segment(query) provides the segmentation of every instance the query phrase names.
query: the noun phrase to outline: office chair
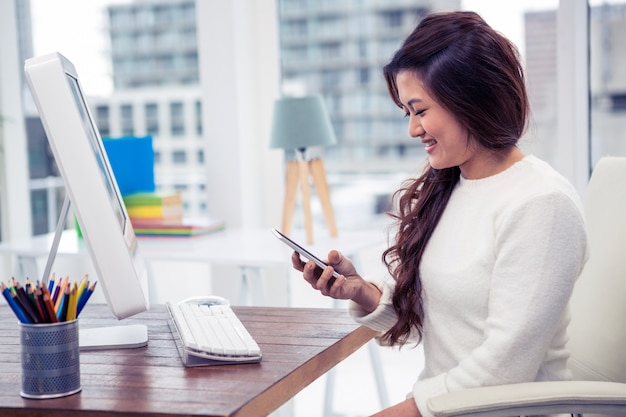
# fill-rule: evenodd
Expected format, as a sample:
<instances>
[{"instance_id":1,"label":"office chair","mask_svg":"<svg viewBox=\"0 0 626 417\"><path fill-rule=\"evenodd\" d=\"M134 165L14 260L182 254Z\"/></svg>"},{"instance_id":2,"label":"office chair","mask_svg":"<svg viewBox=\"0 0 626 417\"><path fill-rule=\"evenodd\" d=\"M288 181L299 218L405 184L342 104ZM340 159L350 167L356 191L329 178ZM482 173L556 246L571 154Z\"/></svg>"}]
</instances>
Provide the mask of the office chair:
<instances>
[{"instance_id":1,"label":"office chair","mask_svg":"<svg viewBox=\"0 0 626 417\"><path fill-rule=\"evenodd\" d=\"M435 416L520 416L562 413L585 413L615 416L626 415L626 157L604 157L598 163L592 174L584 201L584 206L589 238L590 258L576 284L571 303L572 320L568 330L570 337L568 345L571 355L569 364L574 377L573 381L535 382L476 388L450 393L432 398L427 405Z\"/></svg>"}]
</instances>

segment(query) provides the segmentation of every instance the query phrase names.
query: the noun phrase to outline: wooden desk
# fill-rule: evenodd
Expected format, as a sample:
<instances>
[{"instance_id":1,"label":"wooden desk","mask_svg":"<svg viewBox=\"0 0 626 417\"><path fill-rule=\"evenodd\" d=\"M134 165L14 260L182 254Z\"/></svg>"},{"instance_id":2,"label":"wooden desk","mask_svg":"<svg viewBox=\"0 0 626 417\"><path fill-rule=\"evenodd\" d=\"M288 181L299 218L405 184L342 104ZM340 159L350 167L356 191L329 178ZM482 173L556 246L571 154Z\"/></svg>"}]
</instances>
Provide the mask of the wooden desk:
<instances>
[{"instance_id":1,"label":"wooden desk","mask_svg":"<svg viewBox=\"0 0 626 417\"><path fill-rule=\"evenodd\" d=\"M264 416L275 410L312 382L373 338L375 331L355 324L345 310L254 307L232 307L260 346L264 355L261 363L192 368L183 368L166 320L168 314L164 306L154 306L151 310L119 322L112 316L106 305L88 305L81 315L81 326L87 327L139 323L148 325L149 345L143 348L94 352L81 352L81 392L71 396L48 400L28 400L20 396L21 378L20 361L19 328L15 317L8 307L2 303L0 316L0 415L65 417L74 415L89 416L157 416L161 417L185 415L220 416Z\"/></svg>"}]
</instances>

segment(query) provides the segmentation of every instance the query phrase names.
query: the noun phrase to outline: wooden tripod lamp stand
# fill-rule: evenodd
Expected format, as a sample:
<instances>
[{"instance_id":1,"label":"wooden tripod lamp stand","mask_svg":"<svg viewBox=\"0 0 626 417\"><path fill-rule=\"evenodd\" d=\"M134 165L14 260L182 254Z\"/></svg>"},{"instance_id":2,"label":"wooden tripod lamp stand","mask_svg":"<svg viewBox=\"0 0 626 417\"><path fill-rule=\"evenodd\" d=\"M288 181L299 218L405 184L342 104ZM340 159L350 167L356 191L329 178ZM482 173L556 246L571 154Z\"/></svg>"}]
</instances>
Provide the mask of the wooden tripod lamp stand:
<instances>
[{"instance_id":1,"label":"wooden tripod lamp stand","mask_svg":"<svg viewBox=\"0 0 626 417\"><path fill-rule=\"evenodd\" d=\"M336 140L328 114L321 96L308 96L304 97L288 97L277 100L274 107L273 125L270 147L288 150L295 150L296 160L288 160L286 170L286 185L282 224L282 232L286 235L290 235L297 199L298 185L302 193L302 204L307 243L313 244L313 235L310 199L310 176L321 203L325 219L331 236L335 237L338 235L323 163L320 158L309 159L306 152L307 148L325 146L335 144Z\"/></svg>"}]
</instances>

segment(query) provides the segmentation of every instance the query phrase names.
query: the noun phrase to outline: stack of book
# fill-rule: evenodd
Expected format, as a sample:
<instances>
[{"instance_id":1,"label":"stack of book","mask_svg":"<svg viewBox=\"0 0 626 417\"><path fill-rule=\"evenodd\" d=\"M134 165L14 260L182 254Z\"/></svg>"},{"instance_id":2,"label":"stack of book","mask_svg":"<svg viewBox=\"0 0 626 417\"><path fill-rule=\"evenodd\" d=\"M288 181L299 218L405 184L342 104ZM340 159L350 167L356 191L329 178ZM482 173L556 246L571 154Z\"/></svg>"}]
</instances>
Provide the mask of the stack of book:
<instances>
[{"instance_id":1,"label":"stack of book","mask_svg":"<svg viewBox=\"0 0 626 417\"><path fill-rule=\"evenodd\" d=\"M182 199L180 193L141 192L128 194L123 197L126 208L132 224L136 228L144 224L169 224L182 222L183 218L183 212Z\"/></svg>"},{"instance_id":2,"label":"stack of book","mask_svg":"<svg viewBox=\"0 0 626 417\"><path fill-rule=\"evenodd\" d=\"M143 223L137 226L133 225L136 236L155 237L189 237L203 235L225 229L225 220L217 219L202 218L193 220L185 219L178 223L157 223L153 224Z\"/></svg>"},{"instance_id":3,"label":"stack of book","mask_svg":"<svg viewBox=\"0 0 626 417\"><path fill-rule=\"evenodd\" d=\"M224 229L226 223L219 219L196 219L192 220L183 218L183 212L182 199L179 193L142 192L127 195L123 197L136 236L165 237L187 237L205 234Z\"/></svg>"}]
</instances>

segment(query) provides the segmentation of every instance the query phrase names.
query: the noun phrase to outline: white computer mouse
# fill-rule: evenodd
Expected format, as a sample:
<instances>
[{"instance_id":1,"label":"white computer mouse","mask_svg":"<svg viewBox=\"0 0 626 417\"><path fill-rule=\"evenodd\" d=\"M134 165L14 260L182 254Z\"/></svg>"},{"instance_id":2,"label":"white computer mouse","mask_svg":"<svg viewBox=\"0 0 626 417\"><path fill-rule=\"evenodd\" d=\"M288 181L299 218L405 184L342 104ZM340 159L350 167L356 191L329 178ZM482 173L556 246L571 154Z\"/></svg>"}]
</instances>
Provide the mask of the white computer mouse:
<instances>
[{"instance_id":1,"label":"white computer mouse","mask_svg":"<svg viewBox=\"0 0 626 417\"><path fill-rule=\"evenodd\" d=\"M177 304L189 304L210 305L231 305L228 299L219 296L213 295L209 295L207 296L197 296L188 298L181 301Z\"/></svg>"}]
</instances>

